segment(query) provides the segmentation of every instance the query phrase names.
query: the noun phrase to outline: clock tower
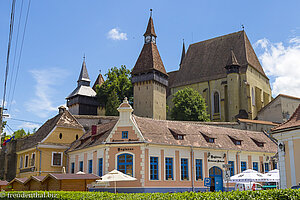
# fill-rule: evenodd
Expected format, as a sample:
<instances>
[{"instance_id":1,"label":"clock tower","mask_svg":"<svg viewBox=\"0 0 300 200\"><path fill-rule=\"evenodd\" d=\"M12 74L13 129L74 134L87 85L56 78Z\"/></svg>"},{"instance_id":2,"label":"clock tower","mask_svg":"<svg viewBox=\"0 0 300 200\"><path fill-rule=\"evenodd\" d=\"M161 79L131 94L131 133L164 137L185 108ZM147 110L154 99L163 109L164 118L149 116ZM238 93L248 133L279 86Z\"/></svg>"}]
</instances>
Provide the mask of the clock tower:
<instances>
[{"instance_id":1,"label":"clock tower","mask_svg":"<svg viewBox=\"0 0 300 200\"><path fill-rule=\"evenodd\" d=\"M168 84L168 75L165 69L162 61L157 47L156 40L157 36L155 32L154 27L152 16L150 16L147 27L146 31L144 34L144 45L139 56L135 65L132 71L132 82L134 86L134 114L138 116L151 118L156 119L166 119L166 91Z\"/></svg>"}]
</instances>

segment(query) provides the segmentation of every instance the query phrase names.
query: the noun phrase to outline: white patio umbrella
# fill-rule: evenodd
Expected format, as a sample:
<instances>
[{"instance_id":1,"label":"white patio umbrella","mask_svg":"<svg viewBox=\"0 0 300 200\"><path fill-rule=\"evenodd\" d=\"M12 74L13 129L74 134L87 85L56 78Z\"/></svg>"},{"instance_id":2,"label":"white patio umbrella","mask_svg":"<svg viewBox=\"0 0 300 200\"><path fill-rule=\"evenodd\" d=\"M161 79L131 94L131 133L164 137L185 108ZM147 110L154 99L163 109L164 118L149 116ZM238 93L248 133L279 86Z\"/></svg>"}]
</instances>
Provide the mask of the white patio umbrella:
<instances>
[{"instance_id":1,"label":"white patio umbrella","mask_svg":"<svg viewBox=\"0 0 300 200\"><path fill-rule=\"evenodd\" d=\"M251 169L247 169L241 173L235 175L231 177L230 178L230 182L266 182L270 180L263 174Z\"/></svg>"},{"instance_id":2,"label":"white patio umbrella","mask_svg":"<svg viewBox=\"0 0 300 200\"><path fill-rule=\"evenodd\" d=\"M265 175L269 180L271 182L279 182L280 180L279 170L277 169L273 170L272 170L266 173Z\"/></svg>"},{"instance_id":3,"label":"white patio umbrella","mask_svg":"<svg viewBox=\"0 0 300 200\"><path fill-rule=\"evenodd\" d=\"M137 180L136 178L132 177L121 172L115 169L114 170L104 175L99 179L101 180L96 180L96 182L114 182L115 194L116 192L116 182L119 181L133 181Z\"/></svg>"}]
</instances>

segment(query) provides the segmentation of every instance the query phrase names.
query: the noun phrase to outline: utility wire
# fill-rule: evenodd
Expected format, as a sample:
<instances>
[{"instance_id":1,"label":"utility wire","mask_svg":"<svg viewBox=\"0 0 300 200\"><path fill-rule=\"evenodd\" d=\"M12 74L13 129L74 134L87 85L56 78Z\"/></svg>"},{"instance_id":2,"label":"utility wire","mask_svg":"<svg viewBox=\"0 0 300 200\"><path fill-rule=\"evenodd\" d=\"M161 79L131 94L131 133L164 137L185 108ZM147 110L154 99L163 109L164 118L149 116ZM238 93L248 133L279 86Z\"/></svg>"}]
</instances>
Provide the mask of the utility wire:
<instances>
[{"instance_id":1,"label":"utility wire","mask_svg":"<svg viewBox=\"0 0 300 200\"><path fill-rule=\"evenodd\" d=\"M10 118L7 119L18 121L26 122L39 124L43 124L44 123L32 121L20 119Z\"/></svg>"},{"instance_id":2,"label":"utility wire","mask_svg":"<svg viewBox=\"0 0 300 200\"><path fill-rule=\"evenodd\" d=\"M8 96L7 100L9 107L10 107L12 99L10 101L12 87L14 71L15 67L15 61L16 61L18 45L20 28L21 20L23 8L23 0L21 1L21 5L20 12L18 22L17 34L15 46L14 55L13 63L12 67L12 71L10 81L11 84L9 84Z\"/></svg>"},{"instance_id":3,"label":"utility wire","mask_svg":"<svg viewBox=\"0 0 300 200\"><path fill-rule=\"evenodd\" d=\"M19 56L17 68L15 79L13 90L11 101L12 99L13 101L15 89L16 88L16 84L18 76L18 74L20 67L20 63L23 47L25 35L28 19L30 9L31 1L32 0L29 0L28 6L27 8L27 12L25 22L23 33L23 35L21 45ZM10 106L9 108L11 108L11 103Z\"/></svg>"},{"instance_id":4,"label":"utility wire","mask_svg":"<svg viewBox=\"0 0 300 200\"><path fill-rule=\"evenodd\" d=\"M10 29L9 36L8 47L7 54L6 67L5 78L4 87L2 103L2 108L4 108L6 94L7 80L9 69L9 60L11 44L12 40L13 30L14 21L15 5L15 0L13 0L12 3L11 15L10 24Z\"/></svg>"},{"instance_id":5,"label":"utility wire","mask_svg":"<svg viewBox=\"0 0 300 200\"><path fill-rule=\"evenodd\" d=\"M7 123L6 125L12 132L12 134L15 132Z\"/></svg>"}]
</instances>

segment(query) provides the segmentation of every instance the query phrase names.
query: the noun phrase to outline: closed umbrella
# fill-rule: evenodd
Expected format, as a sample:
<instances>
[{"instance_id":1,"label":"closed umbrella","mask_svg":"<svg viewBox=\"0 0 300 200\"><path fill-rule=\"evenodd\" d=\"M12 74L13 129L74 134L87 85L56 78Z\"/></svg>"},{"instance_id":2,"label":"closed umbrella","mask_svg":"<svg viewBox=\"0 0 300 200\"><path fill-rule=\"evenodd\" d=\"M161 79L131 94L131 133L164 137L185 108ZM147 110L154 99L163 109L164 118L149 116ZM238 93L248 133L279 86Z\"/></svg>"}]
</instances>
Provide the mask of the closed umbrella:
<instances>
[{"instance_id":1,"label":"closed umbrella","mask_svg":"<svg viewBox=\"0 0 300 200\"><path fill-rule=\"evenodd\" d=\"M231 177L230 176L230 181L233 182L266 182L270 180L263 174L251 169L247 169L249 170L246 170L241 173L235 175Z\"/></svg>"},{"instance_id":2,"label":"closed umbrella","mask_svg":"<svg viewBox=\"0 0 300 200\"><path fill-rule=\"evenodd\" d=\"M116 182L119 181L133 181L137 180L136 178L132 177L121 172L115 169L114 170L104 175L99 179L101 180L96 180L96 182L114 182L115 194L116 192Z\"/></svg>"}]
</instances>

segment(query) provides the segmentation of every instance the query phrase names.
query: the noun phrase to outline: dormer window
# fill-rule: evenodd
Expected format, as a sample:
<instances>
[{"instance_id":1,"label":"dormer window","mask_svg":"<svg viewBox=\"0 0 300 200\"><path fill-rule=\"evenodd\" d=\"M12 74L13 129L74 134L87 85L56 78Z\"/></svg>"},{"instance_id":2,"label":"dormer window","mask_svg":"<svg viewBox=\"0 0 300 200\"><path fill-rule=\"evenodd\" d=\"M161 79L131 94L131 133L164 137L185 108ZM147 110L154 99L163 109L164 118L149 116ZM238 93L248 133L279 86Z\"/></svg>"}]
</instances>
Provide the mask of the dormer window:
<instances>
[{"instance_id":1,"label":"dormer window","mask_svg":"<svg viewBox=\"0 0 300 200\"><path fill-rule=\"evenodd\" d=\"M205 134L201 132L200 132L206 141L206 142L211 143L215 143L215 140L216 138L210 134L205 133L207 134Z\"/></svg>"},{"instance_id":2,"label":"dormer window","mask_svg":"<svg viewBox=\"0 0 300 200\"><path fill-rule=\"evenodd\" d=\"M174 139L179 140L184 140L184 136L187 134L183 134L180 130L176 129L171 129L169 128L170 131L174 138Z\"/></svg>"},{"instance_id":3,"label":"dormer window","mask_svg":"<svg viewBox=\"0 0 300 200\"><path fill-rule=\"evenodd\" d=\"M264 144L265 142L258 139L251 138L258 147L264 147Z\"/></svg>"},{"instance_id":4,"label":"dormer window","mask_svg":"<svg viewBox=\"0 0 300 200\"><path fill-rule=\"evenodd\" d=\"M234 136L229 136L228 134L228 136L232 141L235 145L241 145L242 141L242 140Z\"/></svg>"}]
</instances>

